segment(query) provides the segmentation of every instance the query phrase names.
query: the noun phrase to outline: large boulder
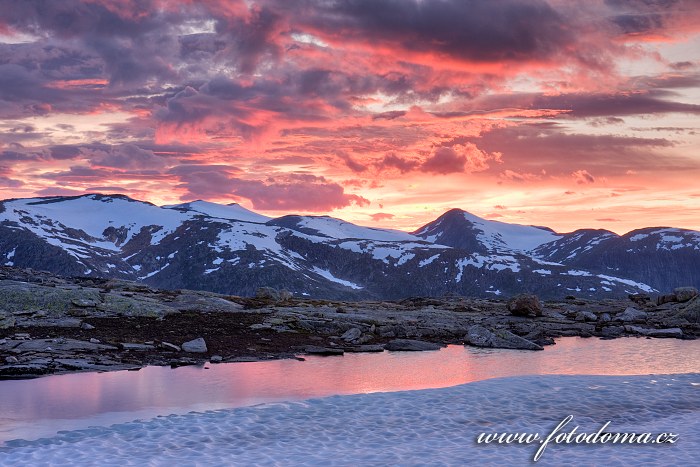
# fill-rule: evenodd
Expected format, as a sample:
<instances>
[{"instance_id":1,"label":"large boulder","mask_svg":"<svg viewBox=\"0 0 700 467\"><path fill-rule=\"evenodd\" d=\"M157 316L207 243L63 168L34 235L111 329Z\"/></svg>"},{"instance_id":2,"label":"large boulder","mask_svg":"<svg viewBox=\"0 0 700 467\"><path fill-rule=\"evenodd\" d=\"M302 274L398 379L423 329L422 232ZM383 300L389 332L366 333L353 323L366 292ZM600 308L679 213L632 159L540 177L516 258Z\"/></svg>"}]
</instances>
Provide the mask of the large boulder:
<instances>
[{"instance_id":1,"label":"large boulder","mask_svg":"<svg viewBox=\"0 0 700 467\"><path fill-rule=\"evenodd\" d=\"M438 344L423 341L407 339L396 339L385 344L384 349L392 351L417 351L438 350L442 347Z\"/></svg>"},{"instance_id":2,"label":"large boulder","mask_svg":"<svg viewBox=\"0 0 700 467\"><path fill-rule=\"evenodd\" d=\"M657 298L657 305L662 305L668 303L673 303L678 301L678 299L674 292L670 294L659 295Z\"/></svg>"},{"instance_id":3,"label":"large boulder","mask_svg":"<svg viewBox=\"0 0 700 467\"><path fill-rule=\"evenodd\" d=\"M260 287L256 289L255 298L261 299L278 300L279 298L279 292L275 289L271 287Z\"/></svg>"},{"instance_id":4,"label":"large boulder","mask_svg":"<svg viewBox=\"0 0 700 467\"><path fill-rule=\"evenodd\" d=\"M341 336L341 339L347 342L349 342L357 340L361 336L362 332L359 328L352 328L347 331Z\"/></svg>"},{"instance_id":5,"label":"large boulder","mask_svg":"<svg viewBox=\"0 0 700 467\"><path fill-rule=\"evenodd\" d=\"M511 298L507 303L507 307L511 314L518 316L526 316L530 314L537 316L542 316L543 312L539 299L536 295L530 294L520 294Z\"/></svg>"},{"instance_id":6,"label":"large boulder","mask_svg":"<svg viewBox=\"0 0 700 467\"><path fill-rule=\"evenodd\" d=\"M682 303L689 301L698 295L698 289L694 287L679 287L674 289L674 293L677 301Z\"/></svg>"},{"instance_id":7,"label":"large boulder","mask_svg":"<svg viewBox=\"0 0 700 467\"><path fill-rule=\"evenodd\" d=\"M181 346L182 351L186 352L195 353L206 353L208 349L207 350L206 341L201 337L190 341L184 342Z\"/></svg>"},{"instance_id":8,"label":"large boulder","mask_svg":"<svg viewBox=\"0 0 700 467\"><path fill-rule=\"evenodd\" d=\"M598 317L594 313L587 311L581 311L576 314L575 319L576 321L583 322L590 321L588 322L597 321Z\"/></svg>"},{"instance_id":9,"label":"large boulder","mask_svg":"<svg viewBox=\"0 0 700 467\"><path fill-rule=\"evenodd\" d=\"M630 322L642 322L646 321L647 317L647 313L636 309L632 307L628 307L621 313L615 316L615 321Z\"/></svg>"},{"instance_id":10,"label":"large boulder","mask_svg":"<svg viewBox=\"0 0 700 467\"><path fill-rule=\"evenodd\" d=\"M689 302L681 311L679 315L681 317L692 323L700 323L700 296L697 296Z\"/></svg>"},{"instance_id":11,"label":"large boulder","mask_svg":"<svg viewBox=\"0 0 700 467\"><path fill-rule=\"evenodd\" d=\"M645 305L651 302L651 297L649 294L639 293L635 293L633 294L629 294L628 297L631 301L639 305Z\"/></svg>"},{"instance_id":12,"label":"large boulder","mask_svg":"<svg viewBox=\"0 0 700 467\"><path fill-rule=\"evenodd\" d=\"M543 347L533 342L514 334L507 330L498 330L492 331L480 325L474 325L469 328L464 340L466 344L480 347L531 350L543 350Z\"/></svg>"}]
</instances>

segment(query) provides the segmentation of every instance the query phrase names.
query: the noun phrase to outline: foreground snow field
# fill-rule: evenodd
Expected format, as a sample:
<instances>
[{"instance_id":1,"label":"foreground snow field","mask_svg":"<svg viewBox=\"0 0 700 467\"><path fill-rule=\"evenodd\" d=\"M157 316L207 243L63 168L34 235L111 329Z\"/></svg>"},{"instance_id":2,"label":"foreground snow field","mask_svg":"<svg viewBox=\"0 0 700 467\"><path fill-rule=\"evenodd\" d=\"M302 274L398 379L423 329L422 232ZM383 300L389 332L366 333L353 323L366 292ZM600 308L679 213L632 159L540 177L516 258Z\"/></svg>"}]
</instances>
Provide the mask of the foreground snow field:
<instances>
[{"instance_id":1,"label":"foreground snow field","mask_svg":"<svg viewBox=\"0 0 700 467\"><path fill-rule=\"evenodd\" d=\"M330 397L299 402L268 404L252 407L170 416L78 431L63 432L54 437L35 441L12 441L0 449L0 465L213 465L363 465L530 464L540 444L483 445L475 442L480 433L523 432L538 433L544 438L569 414L574 419L563 431L568 433L577 424L577 433L593 433L610 420L609 432L659 433L670 432L680 435L675 444L622 445L618 444L579 445L549 443L537 465L693 465L700 455L700 373L657 376L531 376L502 378L476 382L449 388Z\"/></svg>"}]
</instances>

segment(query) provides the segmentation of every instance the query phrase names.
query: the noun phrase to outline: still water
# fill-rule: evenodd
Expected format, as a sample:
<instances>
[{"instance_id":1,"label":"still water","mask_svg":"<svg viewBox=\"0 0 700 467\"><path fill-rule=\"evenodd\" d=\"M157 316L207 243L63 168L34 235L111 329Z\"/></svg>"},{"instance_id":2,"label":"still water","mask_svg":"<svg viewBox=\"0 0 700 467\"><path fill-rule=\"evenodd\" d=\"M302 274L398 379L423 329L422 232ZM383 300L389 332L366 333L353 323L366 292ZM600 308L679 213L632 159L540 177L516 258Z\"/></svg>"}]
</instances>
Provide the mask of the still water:
<instances>
[{"instance_id":1,"label":"still water","mask_svg":"<svg viewBox=\"0 0 700 467\"><path fill-rule=\"evenodd\" d=\"M245 406L267 402L296 400L333 395L409 390L443 387L498 377L537 374L589 374L614 375L700 373L700 340L691 340L628 338L611 340L563 338L540 352L450 346L440 351L424 352L384 352L380 354L347 354L341 357L308 357L306 361L284 360L183 367L175 369L164 367L149 367L136 371L58 375L31 380L0 381L0 443L13 439L35 439L52 435L59 431L107 425L168 414Z\"/></svg>"}]
</instances>

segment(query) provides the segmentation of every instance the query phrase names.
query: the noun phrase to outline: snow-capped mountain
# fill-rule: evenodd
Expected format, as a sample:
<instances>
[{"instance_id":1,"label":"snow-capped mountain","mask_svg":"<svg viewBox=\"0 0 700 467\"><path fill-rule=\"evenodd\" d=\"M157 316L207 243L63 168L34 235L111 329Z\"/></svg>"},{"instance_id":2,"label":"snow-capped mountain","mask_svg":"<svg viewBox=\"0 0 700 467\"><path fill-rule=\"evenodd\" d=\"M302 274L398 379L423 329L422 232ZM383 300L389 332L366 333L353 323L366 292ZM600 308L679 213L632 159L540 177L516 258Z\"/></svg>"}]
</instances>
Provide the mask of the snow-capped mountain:
<instances>
[{"instance_id":1,"label":"snow-capped mountain","mask_svg":"<svg viewBox=\"0 0 700 467\"><path fill-rule=\"evenodd\" d=\"M698 286L700 282L700 232L678 228L656 227L639 229L620 236L606 230L581 230L565 235L557 241L542 245L534 250L534 254L543 259L604 274L623 275L631 279L649 284L660 290L668 290L682 283Z\"/></svg>"},{"instance_id":2,"label":"snow-capped mountain","mask_svg":"<svg viewBox=\"0 0 700 467\"><path fill-rule=\"evenodd\" d=\"M480 253L494 253L513 252L526 253L542 245L555 241L562 237L550 229L545 227L527 226L486 220L459 209L452 209L444 214L434 221L422 227L415 232L416 235L430 242L437 243Z\"/></svg>"},{"instance_id":3,"label":"snow-capped mountain","mask_svg":"<svg viewBox=\"0 0 700 467\"><path fill-rule=\"evenodd\" d=\"M8 200L0 202L0 265L40 269L66 275L87 275L138 280L157 287L198 289L249 296L261 285L288 289L300 296L351 299L393 299L411 296L439 296L448 293L486 297L504 296L528 290L544 297L581 296L621 296L628 293L661 291L680 285L700 285L700 233L675 229L643 229L621 237L607 231L581 231L560 235L547 228L488 221L461 210L452 210L413 233L359 226L333 217L289 215L273 219L250 211L237 204L223 205L202 201L160 207L119 195L86 195L75 197L56 197Z\"/></svg>"}]
</instances>

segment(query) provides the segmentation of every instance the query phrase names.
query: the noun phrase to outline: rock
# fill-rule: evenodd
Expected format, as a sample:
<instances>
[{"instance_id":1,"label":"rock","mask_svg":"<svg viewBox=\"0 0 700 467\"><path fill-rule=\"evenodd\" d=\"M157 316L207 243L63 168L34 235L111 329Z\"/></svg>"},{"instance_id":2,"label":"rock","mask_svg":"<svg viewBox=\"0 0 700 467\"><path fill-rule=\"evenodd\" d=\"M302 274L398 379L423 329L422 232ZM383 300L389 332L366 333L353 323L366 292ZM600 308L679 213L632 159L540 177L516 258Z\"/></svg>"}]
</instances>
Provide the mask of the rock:
<instances>
[{"instance_id":1,"label":"rock","mask_svg":"<svg viewBox=\"0 0 700 467\"><path fill-rule=\"evenodd\" d=\"M344 355L344 349L323 347L319 346L310 345L305 347L305 353L310 354L326 356L339 355Z\"/></svg>"},{"instance_id":2,"label":"rock","mask_svg":"<svg viewBox=\"0 0 700 467\"><path fill-rule=\"evenodd\" d=\"M104 301L97 305L97 310L101 311L109 315L126 316L138 316L160 318L170 314L178 313L178 310L174 309L170 304L156 298L145 296L126 297L115 293L109 293L104 295Z\"/></svg>"},{"instance_id":3,"label":"rock","mask_svg":"<svg viewBox=\"0 0 700 467\"><path fill-rule=\"evenodd\" d=\"M223 361L223 357L219 355L212 355L210 358L210 362L213 363L220 363Z\"/></svg>"},{"instance_id":4,"label":"rock","mask_svg":"<svg viewBox=\"0 0 700 467\"><path fill-rule=\"evenodd\" d=\"M100 344L101 342L101 341L95 338L90 338L89 342L95 344Z\"/></svg>"},{"instance_id":5,"label":"rock","mask_svg":"<svg viewBox=\"0 0 700 467\"><path fill-rule=\"evenodd\" d=\"M679 328L668 328L662 329L644 328L632 325L628 325L624 327L626 331L633 333L651 337L664 338L683 338L683 331Z\"/></svg>"},{"instance_id":6,"label":"rock","mask_svg":"<svg viewBox=\"0 0 700 467\"><path fill-rule=\"evenodd\" d=\"M694 287L680 287L674 289L674 293L676 297L678 302L684 303L689 301L698 295L698 289Z\"/></svg>"},{"instance_id":7,"label":"rock","mask_svg":"<svg viewBox=\"0 0 700 467\"><path fill-rule=\"evenodd\" d=\"M14 316L10 316L0 315L0 329L8 329L14 327L16 323L16 319Z\"/></svg>"},{"instance_id":8,"label":"rock","mask_svg":"<svg viewBox=\"0 0 700 467\"><path fill-rule=\"evenodd\" d=\"M362 332L359 328L352 328L347 331L341 336L341 339L347 342L349 342L353 341L357 339L361 336Z\"/></svg>"},{"instance_id":9,"label":"rock","mask_svg":"<svg viewBox=\"0 0 700 467\"><path fill-rule=\"evenodd\" d=\"M83 323L81 319L77 318L65 317L59 318L49 318L37 320L33 319L30 321L26 321L18 322L17 325L24 326L51 327L76 328L80 328Z\"/></svg>"},{"instance_id":10,"label":"rock","mask_svg":"<svg viewBox=\"0 0 700 467\"><path fill-rule=\"evenodd\" d=\"M609 322L610 322L612 318L611 317L609 313L602 313L604 314L600 315L600 321L604 323Z\"/></svg>"},{"instance_id":11,"label":"rock","mask_svg":"<svg viewBox=\"0 0 700 467\"><path fill-rule=\"evenodd\" d=\"M665 295L661 295L657 297L657 305L662 305L666 303L677 302L677 296L674 294L667 294Z\"/></svg>"},{"instance_id":12,"label":"rock","mask_svg":"<svg viewBox=\"0 0 700 467\"><path fill-rule=\"evenodd\" d=\"M292 297L292 293L284 289L279 290L271 287L259 287L256 291L255 298L268 300L275 301L284 301L288 300Z\"/></svg>"},{"instance_id":13,"label":"rock","mask_svg":"<svg viewBox=\"0 0 700 467\"><path fill-rule=\"evenodd\" d=\"M517 349L530 350L543 350L543 347L522 337L518 336L507 330L501 330L491 331L480 325L472 325L469 329L464 339L466 344L479 347Z\"/></svg>"},{"instance_id":14,"label":"rock","mask_svg":"<svg viewBox=\"0 0 700 467\"><path fill-rule=\"evenodd\" d=\"M164 341L163 341L159 343L159 348L170 351L177 351L177 352L181 351L181 347L171 343Z\"/></svg>"},{"instance_id":15,"label":"rock","mask_svg":"<svg viewBox=\"0 0 700 467\"><path fill-rule=\"evenodd\" d=\"M385 350L383 345L377 344L371 345L361 345L344 349L348 352L382 352Z\"/></svg>"},{"instance_id":16,"label":"rock","mask_svg":"<svg viewBox=\"0 0 700 467\"><path fill-rule=\"evenodd\" d=\"M181 345L182 351L186 352L195 353L206 353L208 349L207 348L206 343L204 339L200 337L200 338L185 342Z\"/></svg>"},{"instance_id":17,"label":"rock","mask_svg":"<svg viewBox=\"0 0 700 467\"><path fill-rule=\"evenodd\" d=\"M537 329L528 333L524 338L525 339L543 347L546 345L555 345L554 339L546 335L542 329Z\"/></svg>"},{"instance_id":18,"label":"rock","mask_svg":"<svg viewBox=\"0 0 700 467\"><path fill-rule=\"evenodd\" d=\"M518 316L526 316L529 314L533 314L536 316L542 316L543 310L538 297L531 294L520 294L511 298L507 303L507 307L511 314Z\"/></svg>"},{"instance_id":19,"label":"rock","mask_svg":"<svg viewBox=\"0 0 700 467\"><path fill-rule=\"evenodd\" d=\"M122 343L120 344L124 350L131 351L148 351L153 350L156 348L152 345L136 343Z\"/></svg>"},{"instance_id":20,"label":"rock","mask_svg":"<svg viewBox=\"0 0 700 467\"><path fill-rule=\"evenodd\" d=\"M679 314L679 317L683 318L692 323L700 323L700 296L697 296L689 302L681 311Z\"/></svg>"},{"instance_id":21,"label":"rock","mask_svg":"<svg viewBox=\"0 0 700 467\"><path fill-rule=\"evenodd\" d=\"M597 321L597 317L594 313L587 311L581 311L576 314L575 320L580 322L593 321Z\"/></svg>"},{"instance_id":22,"label":"rock","mask_svg":"<svg viewBox=\"0 0 700 467\"><path fill-rule=\"evenodd\" d=\"M92 308L97 306L97 302L93 300L83 299L72 299L71 302L74 306L82 308Z\"/></svg>"},{"instance_id":23,"label":"rock","mask_svg":"<svg viewBox=\"0 0 700 467\"><path fill-rule=\"evenodd\" d=\"M209 292L199 291L190 291L188 290L181 293L169 304L179 311L216 312L236 312L241 310L245 307L239 303L233 302Z\"/></svg>"},{"instance_id":24,"label":"rock","mask_svg":"<svg viewBox=\"0 0 700 467\"><path fill-rule=\"evenodd\" d=\"M353 343L358 344L364 344L373 340L373 336L369 334L364 334L359 338L354 341L353 342Z\"/></svg>"},{"instance_id":25,"label":"rock","mask_svg":"<svg viewBox=\"0 0 700 467\"><path fill-rule=\"evenodd\" d=\"M88 330L92 330L96 327L88 323L83 322L80 326L81 329Z\"/></svg>"},{"instance_id":26,"label":"rock","mask_svg":"<svg viewBox=\"0 0 700 467\"><path fill-rule=\"evenodd\" d=\"M647 313L636 309L632 307L627 307L625 311L615 316L615 321L630 322L641 322L646 321L647 317Z\"/></svg>"},{"instance_id":27,"label":"rock","mask_svg":"<svg viewBox=\"0 0 700 467\"><path fill-rule=\"evenodd\" d=\"M603 337L609 338L618 337L622 335L625 329L621 326L606 326L600 331L600 335Z\"/></svg>"},{"instance_id":28,"label":"rock","mask_svg":"<svg viewBox=\"0 0 700 467\"><path fill-rule=\"evenodd\" d=\"M285 289L282 289L279 291L280 295L280 301L286 301L292 298L293 296L293 294L289 291Z\"/></svg>"},{"instance_id":29,"label":"rock","mask_svg":"<svg viewBox=\"0 0 700 467\"><path fill-rule=\"evenodd\" d=\"M628 297L631 301L639 305L644 305L650 302L651 300L651 296L647 294L640 293L636 293L634 294L629 294Z\"/></svg>"},{"instance_id":30,"label":"rock","mask_svg":"<svg viewBox=\"0 0 700 467\"><path fill-rule=\"evenodd\" d=\"M12 356L9 356L5 358L5 362L9 364L14 364L19 363L19 361L16 357Z\"/></svg>"},{"instance_id":31,"label":"rock","mask_svg":"<svg viewBox=\"0 0 700 467\"><path fill-rule=\"evenodd\" d=\"M33 340L24 340L14 347L15 350L22 351L45 351L50 348L51 351L64 352L94 351L107 350L118 350L117 347L103 344L98 344L87 341L83 341L72 339L37 339Z\"/></svg>"},{"instance_id":32,"label":"rock","mask_svg":"<svg viewBox=\"0 0 700 467\"><path fill-rule=\"evenodd\" d=\"M406 339L396 339L385 344L384 349L392 351L418 351L439 350L442 346L434 343L416 340Z\"/></svg>"}]
</instances>

